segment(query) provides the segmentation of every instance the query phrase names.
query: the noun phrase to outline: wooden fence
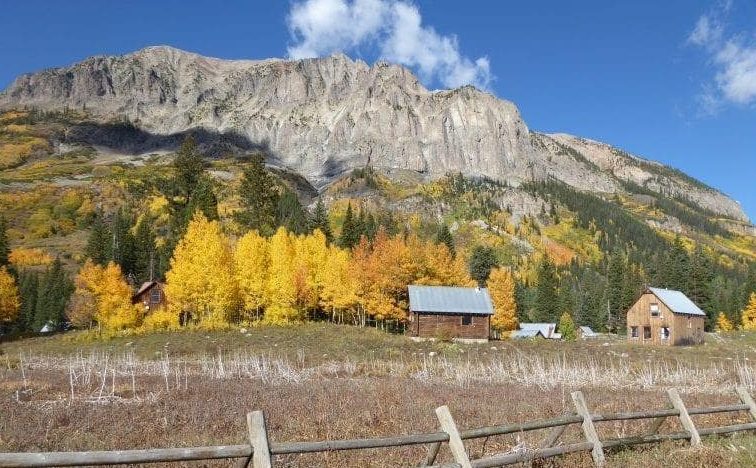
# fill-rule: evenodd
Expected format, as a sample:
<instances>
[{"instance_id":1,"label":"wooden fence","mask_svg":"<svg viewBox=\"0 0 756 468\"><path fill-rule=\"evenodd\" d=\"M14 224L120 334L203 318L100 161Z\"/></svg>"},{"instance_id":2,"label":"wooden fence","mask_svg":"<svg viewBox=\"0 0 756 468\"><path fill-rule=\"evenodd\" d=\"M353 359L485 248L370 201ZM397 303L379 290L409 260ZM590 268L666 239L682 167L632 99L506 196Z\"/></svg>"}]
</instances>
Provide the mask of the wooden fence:
<instances>
[{"instance_id":1,"label":"wooden fence","mask_svg":"<svg viewBox=\"0 0 756 468\"><path fill-rule=\"evenodd\" d=\"M240 445L112 451L25 453L0 453L0 467L35 467L126 464L207 460L220 459L238 459L239 466L258 468L271 468L276 455L383 448L416 445L428 445L427 456L420 466L440 468L479 468L504 466L532 460L549 458L576 452L590 452L595 466L600 467L605 464L605 449L674 440L688 440L691 446L701 446L701 436L733 433L756 429L756 404L745 387L737 387L736 391L742 403L702 408L687 408L675 388L666 391L672 407L665 409L625 413L595 414L590 412L582 393L578 391L571 394L576 413L551 419L463 430L459 430L448 408L444 405L435 410L441 430L437 432L380 438L276 443L269 440L264 415L260 410L246 414L249 443ZM464 444L466 440L537 430L551 428L544 443L536 449L511 452L470 460ZM616 439L600 440L595 426L598 422L653 419L651 430L641 435ZM726 426L698 428L690 416L743 411L749 413L751 422ZM558 446L557 441L569 425L581 424L584 441ZM659 434L660 427L667 418L678 418L684 431ZM445 464L435 464L442 443L447 443L455 462Z\"/></svg>"}]
</instances>

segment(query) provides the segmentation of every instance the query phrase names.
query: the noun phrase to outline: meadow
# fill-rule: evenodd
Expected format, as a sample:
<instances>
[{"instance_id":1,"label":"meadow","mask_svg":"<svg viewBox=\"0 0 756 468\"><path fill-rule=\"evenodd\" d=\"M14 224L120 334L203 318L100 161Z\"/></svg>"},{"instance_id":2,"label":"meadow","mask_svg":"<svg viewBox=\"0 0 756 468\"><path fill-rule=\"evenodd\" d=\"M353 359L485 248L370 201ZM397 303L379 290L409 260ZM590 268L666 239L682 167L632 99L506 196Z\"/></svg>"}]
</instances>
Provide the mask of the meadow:
<instances>
[{"instance_id":1,"label":"meadow","mask_svg":"<svg viewBox=\"0 0 756 468\"><path fill-rule=\"evenodd\" d=\"M732 388L739 383L756 392L756 334L741 332L708 336L705 346L673 348L631 346L615 336L571 343L495 341L477 345L419 342L370 328L310 323L283 327L264 326L223 331L191 331L124 336L101 341L79 332L5 342L0 347L0 451L95 450L245 443L245 412L265 410L272 441L292 441L384 436L438 430L433 408L447 404L460 427L467 428L553 417L573 411L569 392L582 389L593 412L630 411L668 407L664 389L677 387L690 408L738 402ZM675 460L675 466L753 466L756 461L756 437L748 434L725 438L707 438L703 449L689 449L683 441L608 453L609 466L653 466ZM414 466L424 459L426 447L416 447L277 457L278 466ZM539 445L547 436L547 430L468 442L468 449L474 457ZM599 424L601 437L621 437L647 430L650 423L626 421ZM747 422L745 413L695 417L702 426ZM547 466L592 466L588 454L577 454L541 464ZM563 437L563 444L582 438L579 426L570 427ZM680 431L679 423L669 419L660 431ZM451 460L444 446L440 461ZM232 462L215 462L213 466L228 466Z\"/></svg>"}]
</instances>

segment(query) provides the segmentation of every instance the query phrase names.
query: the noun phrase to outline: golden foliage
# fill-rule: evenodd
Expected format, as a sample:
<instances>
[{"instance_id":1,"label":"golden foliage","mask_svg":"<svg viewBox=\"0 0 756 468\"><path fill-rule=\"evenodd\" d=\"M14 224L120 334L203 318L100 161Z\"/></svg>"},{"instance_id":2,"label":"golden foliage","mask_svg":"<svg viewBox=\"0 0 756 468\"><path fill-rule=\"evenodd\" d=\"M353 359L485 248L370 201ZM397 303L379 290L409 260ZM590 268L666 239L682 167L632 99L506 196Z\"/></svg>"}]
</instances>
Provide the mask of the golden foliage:
<instances>
[{"instance_id":1,"label":"golden foliage","mask_svg":"<svg viewBox=\"0 0 756 468\"><path fill-rule=\"evenodd\" d=\"M52 257L45 251L39 248L19 248L12 249L9 255L9 262L16 267L25 267L43 265L47 265L52 263Z\"/></svg>"},{"instance_id":2,"label":"golden foliage","mask_svg":"<svg viewBox=\"0 0 756 468\"><path fill-rule=\"evenodd\" d=\"M236 280L238 284L241 301L246 314L245 318L251 319L249 312L254 311L256 317L265 304L267 279L270 258L267 240L255 231L251 231L245 235L238 241L234 253Z\"/></svg>"},{"instance_id":3,"label":"golden foliage","mask_svg":"<svg viewBox=\"0 0 756 468\"><path fill-rule=\"evenodd\" d=\"M270 255L270 263L266 287L266 302L265 321L269 323L280 324L300 321L304 318L302 312L296 309L297 297L297 290L295 270L296 262L296 254L292 237L284 228L280 227L269 241Z\"/></svg>"},{"instance_id":4,"label":"golden foliage","mask_svg":"<svg viewBox=\"0 0 756 468\"><path fill-rule=\"evenodd\" d=\"M720 312L717 317L717 326L716 324L717 331L723 332L727 332L731 331L735 328L732 323L726 315L722 312Z\"/></svg>"},{"instance_id":5,"label":"golden foliage","mask_svg":"<svg viewBox=\"0 0 756 468\"><path fill-rule=\"evenodd\" d=\"M0 270L0 322L5 322L14 320L18 313L20 306L19 292L13 277L8 271L6 267L2 267Z\"/></svg>"},{"instance_id":6,"label":"golden foliage","mask_svg":"<svg viewBox=\"0 0 756 468\"><path fill-rule=\"evenodd\" d=\"M163 307L150 313L144 318L141 329L145 331L170 330L177 330L180 326L179 318L176 313Z\"/></svg>"},{"instance_id":7,"label":"golden foliage","mask_svg":"<svg viewBox=\"0 0 756 468\"><path fill-rule=\"evenodd\" d=\"M103 267L87 261L80 270L75 280L74 300L81 304L82 310L69 310L69 317L74 316L82 322L90 314L86 308L91 307L91 302L86 298L89 294L94 300L94 318L104 331L116 331L136 327L141 322L142 314L139 306L131 303L132 290L123 277L120 266L112 262Z\"/></svg>"},{"instance_id":8,"label":"golden foliage","mask_svg":"<svg viewBox=\"0 0 756 468\"><path fill-rule=\"evenodd\" d=\"M514 280L511 273L508 269L499 267L492 270L487 283L487 288L494 306L494 314L491 320L491 326L498 331L507 331L516 330L518 326L518 322L516 313L515 292Z\"/></svg>"},{"instance_id":9,"label":"golden foliage","mask_svg":"<svg viewBox=\"0 0 756 468\"><path fill-rule=\"evenodd\" d=\"M238 292L234 270L234 259L229 240L224 235L218 222L208 220L198 211L190 222L185 235L177 245L170 263L172 269L166 274L167 283L165 292L169 300L168 309L177 315L183 312L189 312L201 327L212 329L221 327L228 323L238 304Z\"/></svg>"},{"instance_id":10,"label":"golden foliage","mask_svg":"<svg viewBox=\"0 0 756 468\"><path fill-rule=\"evenodd\" d=\"M756 331L756 292L751 292L748 303L742 312L742 329L747 330Z\"/></svg>"}]
</instances>

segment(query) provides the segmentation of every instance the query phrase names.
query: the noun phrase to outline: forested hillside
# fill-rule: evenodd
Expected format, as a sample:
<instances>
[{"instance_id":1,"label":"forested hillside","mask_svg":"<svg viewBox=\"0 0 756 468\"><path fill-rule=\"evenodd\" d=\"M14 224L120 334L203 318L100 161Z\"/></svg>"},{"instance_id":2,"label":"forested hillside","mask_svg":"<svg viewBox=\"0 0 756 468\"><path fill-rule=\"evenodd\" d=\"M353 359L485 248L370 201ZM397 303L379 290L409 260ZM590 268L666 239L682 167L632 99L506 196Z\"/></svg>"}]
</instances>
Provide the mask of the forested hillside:
<instances>
[{"instance_id":1,"label":"forested hillside","mask_svg":"<svg viewBox=\"0 0 756 468\"><path fill-rule=\"evenodd\" d=\"M625 311L646 285L683 290L707 312L707 327L714 329L719 314L737 326L752 294L756 291L756 237L749 223L720 216L677 194L666 195L626 180L615 193L585 192L549 177L511 187L508 183L453 173L431 181L412 171L388 170L366 164L317 189L286 167L266 165L272 158L263 148L244 147L234 140L198 131L174 137L176 150L134 155L106 141L133 141L139 130L126 121L92 129L85 111L46 112L17 110L0 114L0 265L0 318L6 331L25 332L72 326L111 332L134 329L178 328L183 324L212 328L261 320L272 323L331 320L362 324L372 321L400 331L407 317L407 284L490 285L497 307L496 327L511 330L518 321L558 321L565 313L577 323L603 331L623 331ZM170 306L159 314L130 305L134 288L151 279L165 281Z\"/></svg>"}]
</instances>

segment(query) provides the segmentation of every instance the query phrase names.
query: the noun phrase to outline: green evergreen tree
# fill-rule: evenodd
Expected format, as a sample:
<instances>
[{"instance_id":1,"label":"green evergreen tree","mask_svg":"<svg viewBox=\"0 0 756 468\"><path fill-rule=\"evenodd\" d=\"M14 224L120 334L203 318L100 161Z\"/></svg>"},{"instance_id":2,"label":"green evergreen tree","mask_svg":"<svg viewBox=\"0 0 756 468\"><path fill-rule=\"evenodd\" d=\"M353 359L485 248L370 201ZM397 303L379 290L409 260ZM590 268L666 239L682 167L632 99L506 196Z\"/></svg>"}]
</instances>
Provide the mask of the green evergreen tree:
<instances>
[{"instance_id":1,"label":"green evergreen tree","mask_svg":"<svg viewBox=\"0 0 756 468\"><path fill-rule=\"evenodd\" d=\"M709 289L711 283L714 277L713 264L700 245L697 245L690 258L690 273L688 278L687 291L688 297L701 308L705 310L707 316L705 325L707 330L712 330L714 329L719 311L712 310L708 307L710 302Z\"/></svg>"},{"instance_id":2,"label":"green evergreen tree","mask_svg":"<svg viewBox=\"0 0 756 468\"><path fill-rule=\"evenodd\" d=\"M201 211L208 220L218 220L219 216L217 207L218 203L217 198L214 192L212 179L205 175L201 175L199 178L193 190L190 195L188 202L184 211L184 223L186 226L197 211Z\"/></svg>"},{"instance_id":3,"label":"green evergreen tree","mask_svg":"<svg viewBox=\"0 0 756 468\"><path fill-rule=\"evenodd\" d=\"M559 284L555 266L546 255L539 265L535 301L534 320L538 322L556 322L559 317L560 307L558 288Z\"/></svg>"},{"instance_id":4,"label":"green evergreen tree","mask_svg":"<svg viewBox=\"0 0 756 468\"><path fill-rule=\"evenodd\" d=\"M607 295L608 310L607 327L609 331L617 332L621 329L622 317L626 317L625 302L625 289L627 269L627 261L623 252L616 248L609 256L607 271L607 286L608 290Z\"/></svg>"},{"instance_id":5,"label":"green evergreen tree","mask_svg":"<svg viewBox=\"0 0 756 468\"><path fill-rule=\"evenodd\" d=\"M676 235L667 258L665 273L663 279L665 288L681 291L687 293L688 278L690 273L690 261L688 253L680 237Z\"/></svg>"},{"instance_id":6,"label":"green evergreen tree","mask_svg":"<svg viewBox=\"0 0 756 468\"><path fill-rule=\"evenodd\" d=\"M440 224L436 233L435 241L437 243L446 245L450 253L454 256L456 255L456 251L452 234L447 225L442 223Z\"/></svg>"},{"instance_id":7,"label":"green evergreen tree","mask_svg":"<svg viewBox=\"0 0 756 468\"><path fill-rule=\"evenodd\" d=\"M276 215L276 225L285 227L287 230L296 234L303 234L308 232L309 224L307 214L299 201L295 193L290 190L286 189L281 195L278 200Z\"/></svg>"},{"instance_id":8,"label":"green evergreen tree","mask_svg":"<svg viewBox=\"0 0 756 468\"><path fill-rule=\"evenodd\" d=\"M26 332L33 331L38 295L39 273L31 271L26 271L21 274L19 281L19 292L21 303L16 329L20 332Z\"/></svg>"},{"instance_id":9,"label":"green evergreen tree","mask_svg":"<svg viewBox=\"0 0 756 468\"><path fill-rule=\"evenodd\" d=\"M140 284L151 279L155 279L155 264L157 255L155 241L156 237L152 227L152 218L145 216L136 227L136 231L134 235L134 274L137 284Z\"/></svg>"},{"instance_id":10,"label":"green evergreen tree","mask_svg":"<svg viewBox=\"0 0 756 468\"><path fill-rule=\"evenodd\" d=\"M265 168L263 156L258 154L251 157L250 163L244 169L239 191L242 208L236 215L237 222L247 229L255 229L264 235L272 235L276 227L276 215L279 202L279 196L275 179Z\"/></svg>"},{"instance_id":11,"label":"green evergreen tree","mask_svg":"<svg viewBox=\"0 0 756 468\"><path fill-rule=\"evenodd\" d=\"M196 142L193 135L186 137L175 156L173 163L173 167L175 172L174 185L177 196L182 197L188 202L188 199L195 190L204 172L205 165L201 155L198 151Z\"/></svg>"},{"instance_id":12,"label":"green evergreen tree","mask_svg":"<svg viewBox=\"0 0 756 468\"><path fill-rule=\"evenodd\" d=\"M7 221L4 216L0 216L0 268L9 264L9 255L10 251L9 242L7 235Z\"/></svg>"},{"instance_id":13,"label":"green evergreen tree","mask_svg":"<svg viewBox=\"0 0 756 468\"><path fill-rule=\"evenodd\" d=\"M352 248L359 243L361 234L354 218L353 209L352 211L351 203L349 203L346 211L341 233L339 240L339 245L343 248Z\"/></svg>"},{"instance_id":14,"label":"green evergreen tree","mask_svg":"<svg viewBox=\"0 0 756 468\"><path fill-rule=\"evenodd\" d=\"M90 259L96 264L101 265L105 265L112 257L112 235L108 227L104 221L102 213L96 213L85 248L85 256Z\"/></svg>"},{"instance_id":15,"label":"green evergreen tree","mask_svg":"<svg viewBox=\"0 0 756 468\"><path fill-rule=\"evenodd\" d=\"M368 239L372 241L375 237L377 233L379 225L375 217L372 212L368 212L365 218L363 229L363 233Z\"/></svg>"},{"instance_id":16,"label":"green evergreen tree","mask_svg":"<svg viewBox=\"0 0 756 468\"><path fill-rule=\"evenodd\" d=\"M477 245L473 249L469 261L469 268L470 276L477 282L480 287L484 287L489 277L492 268L496 267L499 263L494 249L490 247Z\"/></svg>"},{"instance_id":17,"label":"green evergreen tree","mask_svg":"<svg viewBox=\"0 0 756 468\"><path fill-rule=\"evenodd\" d=\"M333 233L330 224L328 212L323 201L319 198L317 202L311 218L311 225L313 230L318 229L323 233L329 243L333 241Z\"/></svg>"},{"instance_id":18,"label":"green evergreen tree","mask_svg":"<svg viewBox=\"0 0 756 468\"><path fill-rule=\"evenodd\" d=\"M111 245L110 249L111 253L111 260L120 266L123 273L128 276L134 274L135 254L135 241L130 229L132 225L131 218L126 209L122 208L116 212L113 218L111 233Z\"/></svg>"},{"instance_id":19,"label":"green evergreen tree","mask_svg":"<svg viewBox=\"0 0 756 468\"><path fill-rule=\"evenodd\" d=\"M56 330L60 329L65 321L65 308L69 298L73 291L73 284L65 271L59 258L56 258L41 278L38 287L38 293L33 324L33 329L38 332L48 323Z\"/></svg>"}]
</instances>

